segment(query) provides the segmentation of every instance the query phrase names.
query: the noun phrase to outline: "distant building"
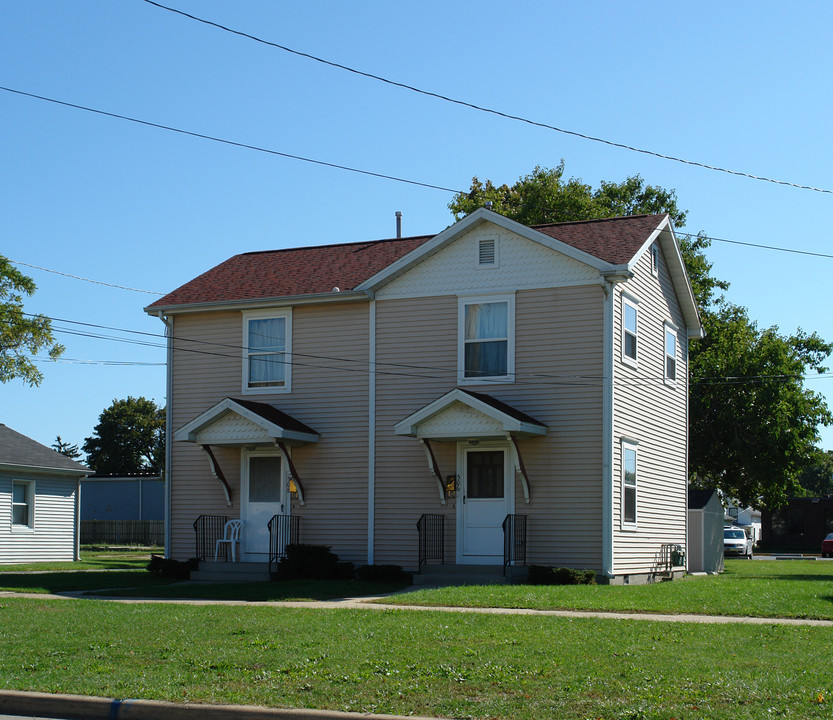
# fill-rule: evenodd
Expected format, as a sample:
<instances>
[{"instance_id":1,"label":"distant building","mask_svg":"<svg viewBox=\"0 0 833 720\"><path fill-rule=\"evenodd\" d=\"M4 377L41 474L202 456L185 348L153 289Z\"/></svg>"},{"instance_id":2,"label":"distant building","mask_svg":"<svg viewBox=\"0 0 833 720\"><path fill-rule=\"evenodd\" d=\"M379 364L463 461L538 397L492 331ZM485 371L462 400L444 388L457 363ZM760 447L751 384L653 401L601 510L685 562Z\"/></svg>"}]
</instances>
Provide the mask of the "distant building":
<instances>
[{"instance_id":1,"label":"distant building","mask_svg":"<svg viewBox=\"0 0 833 720\"><path fill-rule=\"evenodd\" d=\"M811 498L803 497L799 498L790 498L785 506L775 511L763 510L762 515L763 534L762 545L764 549L797 551L819 553L822 540L826 534L833 531L833 497Z\"/></svg>"},{"instance_id":2,"label":"distant building","mask_svg":"<svg viewBox=\"0 0 833 720\"><path fill-rule=\"evenodd\" d=\"M137 474L110 475L98 474L90 476L82 481L81 504L81 520L164 520L164 480L160 475L135 473Z\"/></svg>"}]
</instances>

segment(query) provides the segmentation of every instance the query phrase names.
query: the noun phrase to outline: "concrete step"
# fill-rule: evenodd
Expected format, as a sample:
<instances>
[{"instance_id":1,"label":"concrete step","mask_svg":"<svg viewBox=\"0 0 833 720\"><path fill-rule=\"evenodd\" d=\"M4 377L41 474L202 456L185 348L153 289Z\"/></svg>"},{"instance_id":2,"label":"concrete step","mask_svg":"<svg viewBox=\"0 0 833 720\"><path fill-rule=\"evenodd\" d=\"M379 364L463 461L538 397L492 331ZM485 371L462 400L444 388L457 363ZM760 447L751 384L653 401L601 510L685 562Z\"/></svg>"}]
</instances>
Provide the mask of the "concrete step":
<instances>
[{"instance_id":1,"label":"concrete step","mask_svg":"<svg viewBox=\"0 0 833 720\"><path fill-rule=\"evenodd\" d=\"M190 576L191 580L220 583L270 581L268 563L264 562L210 562L200 562L199 569L192 572Z\"/></svg>"},{"instance_id":2,"label":"concrete step","mask_svg":"<svg viewBox=\"0 0 833 720\"><path fill-rule=\"evenodd\" d=\"M476 565L461 565L450 564L446 565L423 565L420 573L413 574L413 585L432 586L503 584L507 584L518 581L527 576L527 568L523 566L514 566L506 567L504 572L503 566Z\"/></svg>"}]
</instances>

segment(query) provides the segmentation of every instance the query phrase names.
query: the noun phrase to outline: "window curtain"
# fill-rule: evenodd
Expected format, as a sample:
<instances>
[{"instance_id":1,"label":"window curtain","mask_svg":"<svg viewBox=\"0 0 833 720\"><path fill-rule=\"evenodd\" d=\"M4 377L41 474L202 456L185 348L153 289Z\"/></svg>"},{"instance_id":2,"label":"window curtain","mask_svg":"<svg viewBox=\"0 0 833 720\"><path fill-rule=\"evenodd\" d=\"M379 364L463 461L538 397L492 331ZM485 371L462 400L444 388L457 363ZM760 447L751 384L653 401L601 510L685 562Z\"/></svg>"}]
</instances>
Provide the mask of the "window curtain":
<instances>
[{"instance_id":1,"label":"window curtain","mask_svg":"<svg viewBox=\"0 0 833 720\"><path fill-rule=\"evenodd\" d=\"M283 384L285 373L285 360L284 353L286 345L285 329L286 325L284 318L250 319L248 329L249 373L249 381L251 386L266 386Z\"/></svg>"},{"instance_id":2,"label":"window curtain","mask_svg":"<svg viewBox=\"0 0 833 720\"><path fill-rule=\"evenodd\" d=\"M508 351L508 307L506 302L465 305L465 377L492 377L505 376L508 371L507 359Z\"/></svg>"}]
</instances>

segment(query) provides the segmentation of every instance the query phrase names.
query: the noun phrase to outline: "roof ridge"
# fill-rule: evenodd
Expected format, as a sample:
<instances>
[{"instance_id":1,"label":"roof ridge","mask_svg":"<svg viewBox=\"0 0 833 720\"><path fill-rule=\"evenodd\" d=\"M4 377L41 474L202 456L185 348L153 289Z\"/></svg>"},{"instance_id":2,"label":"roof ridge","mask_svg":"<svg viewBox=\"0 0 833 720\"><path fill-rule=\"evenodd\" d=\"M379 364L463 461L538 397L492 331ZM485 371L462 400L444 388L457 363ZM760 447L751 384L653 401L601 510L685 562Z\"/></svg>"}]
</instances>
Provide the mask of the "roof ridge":
<instances>
[{"instance_id":1,"label":"roof ridge","mask_svg":"<svg viewBox=\"0 0 833 720\"><path fill-rule=\"evenodd\" d=\"M582 220L564 221L538 224L529 226L533 229L548 227L585 224L599 223L617 221L655 217L665 217L669 213L640 213L642 214L625 215L621 215L604 218L594 218Z\"/></svg>"},{"instance_id":2,"label":"roof ridge","mask_svg":"<svg viewBox=\"0 0 833 720\"><path fill-rule=\"evenodd\" d=\"M289 252L295 252L309 250L318 250L336 247L341 248L346 248L352 246L359 246L356 251L360 251L372 246L384 243L411 241L417 239L434 237L435 234L425 234L398 238L390 238L368 241L356 241L344 243L331 243L319 245L299 246L266 250L251 251L240 253L232 257L239 257L256 255Z\"/></svg>"}]
</instances>

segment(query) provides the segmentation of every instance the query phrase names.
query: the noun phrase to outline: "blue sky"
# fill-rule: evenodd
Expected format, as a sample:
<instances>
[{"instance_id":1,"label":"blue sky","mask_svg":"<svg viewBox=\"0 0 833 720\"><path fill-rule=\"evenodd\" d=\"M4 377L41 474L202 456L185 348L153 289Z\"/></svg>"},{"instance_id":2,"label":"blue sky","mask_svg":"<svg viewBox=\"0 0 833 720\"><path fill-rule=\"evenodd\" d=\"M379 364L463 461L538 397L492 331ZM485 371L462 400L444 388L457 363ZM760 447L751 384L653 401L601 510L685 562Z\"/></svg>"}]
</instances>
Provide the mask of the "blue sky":
<instances>
[{"instance_id":1,"label":"blue sky","mask_svg":"<svg viewBox=\"0 0 833 720\"><path fill-rule=\"evenodd\" d=\"M830 142L833 3L825 2L576 3L558 2L308 2L169 0L168 5L281 45L430 91L620 144L796 184L833 190L833 147ZM451 223L448 192L374 178L190 137L0 91L0 250L39 285L26 309L53 317L67 361L41 364L46 379L35 389L16 381L0 386L0 421L49 446L57 435L79 445L91 433L101 411L117 398L142 395L164 404L165 382L163 339L69 324L86 323L161 335L163 324L141 310L159 296L95 284L29 267L35 266L138 290L167 292L237 252L391 237L399 209L405 235L436 233ZM345 72L190 20L139 0L0 0L0 86L269 149L449 188L467 189L473 176L511 183L538 165L555 167L563 157L567 173L593 185L639 173L649 183L675 189L689 216L684 232L703 231L716 238L830 254L829 223L833 194L759 181L659 158L478 112ZM715 276L731 281L730 300L745 306L762 328L777 324L786 334L801 327L833 340L829 275L833 260L717 242L709 249ZM806 383L833 402L833 374ZM822 446L833 449L833 429L822 430Z\"/></svg>"}]
</instances>

